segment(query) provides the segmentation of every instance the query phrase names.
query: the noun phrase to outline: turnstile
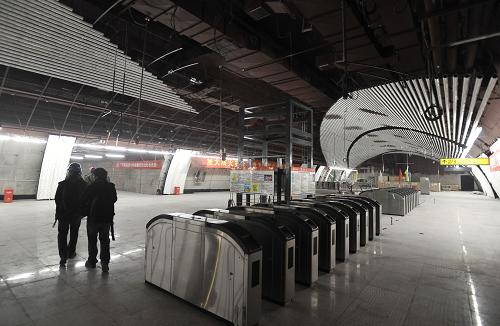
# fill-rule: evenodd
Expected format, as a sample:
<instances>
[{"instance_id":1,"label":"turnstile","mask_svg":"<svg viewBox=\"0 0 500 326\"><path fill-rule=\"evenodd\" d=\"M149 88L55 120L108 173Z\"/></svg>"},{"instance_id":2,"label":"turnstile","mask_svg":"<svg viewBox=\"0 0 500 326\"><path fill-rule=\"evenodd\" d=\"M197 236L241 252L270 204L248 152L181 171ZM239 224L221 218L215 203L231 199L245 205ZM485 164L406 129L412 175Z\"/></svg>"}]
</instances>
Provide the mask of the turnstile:
<instances>
[{"instance_id":1,"label":"turnstile","mask_svg":"<svg viewBox=\"0 0 500 326\"><path fill-rule=\"evenodd\" d=\"M268 213L264 216L260 215L254 217L260 219L272 218L291 229L295 236L295 246L296 250L295 259L295 281L309 286L318 280L318 240L319 234L318 226L310 219L301 214L290 212L276 212L268 210L264 211L260 209L259 213ZM228 208L230 213L244 215L251 213L255 213L258 207L250 206L235 206Z\"/></svg>"},{"instance_id":2,"label":"turnstile","mask_svg":"<svg viewBox=\"0 0 500 326\"><path fill-rule=\"evenodd\" d=\"M364 196L360 196L359 194L358 198L361 198L370 203L375 207L375 216L374 214L375 222L375 235L379 236L381 232L381 225L380 220L381 222L382 205L377 201L371 198Z\"/></svg>"},{"instance_id":3,"label":"turnstile","mask_svg":"<svg viewBox=\"0 0 500 326\"><path fill-rule=\"evenodd\" d=\"M369 210L364 203L360 203L359 201L349 198L330 196L329 199L338 200L342 202L350 205L359 212L360 218L358 229L359 229L359 240L360 246L366 246L369 240L370 231L369 214ZM373 241L373 236L372 239Z\"/></svg>"},{"instance_id":4,"label":"turnstile","mask_svg":"<svg viewBox=\"0 0 500 326\"><path fill-rule=\"evenodd\" d=\"M419 198L420 194L417 190L410 188L382 188L362 192L361 195L374 199L382 204L383 211L381 211L385 214L394 215L398 215L403 216L419 205Z\"/></svg>"},{"instance_id":5,"label":"turnstile","mask_svg":"<svg viewBox=\"0 0 500 326\"><path fill-rule=\"evenodd\" d=\"M261 246L246 230L236 223L179 213L155 216L146 226L145 271L145 281L161 288L186 301L237 325L248 326L258 324L261 313L261 277L262 255Z\"/></svg>"},{"instance_id":6,"label":"turnstile","mask_svg":"<svg viewBox=\"0 0 500 326\"><path fill-rule=\"evenodd\" d=\"M206 209L195 212L194 215L204 216L233 221L247 230L262 246L262 297L266 299L283 305L288 303L293 299L295 291L295 266L294 262L295 250L295 237L289 228L281 224L277 224L275 220L267 218L265 219L252 218L252 213L246 216L231 214L228 210L216 209Z\"/></svg>"},{"instance_id":7,"label":"turnstile","mask_svg":"<svg viewBox=\"0 0 500 326\"><path fill-rule=\"evenodd\" d=\"M361 218L361 240L360 242L361 246L365 245L368 240L373 240L376 233L376 207L371 201L364 197L359 196L335 195L329 195L328 198L341 198L350 200L355 202L361 205L366 209L368 214L366 226L364 224L363 218Z\"/></svg>"},{"instance_id":8,"label":"turnstile","mask_svg":"<svg viewBox=\"0 0 500 326\"><path fill-rule=\"evenodd\" d=\"M272 205L268 204L260 204L256 207L262 207L275 210L276 211L295 211L306 216L315 222L319 229L319 241L318 268L323 271L330 272L335 268L335 257L336 249L335 245L336 231L336 222L334 218L330 216L320 209L297 204L298 205L290 205L276 204Z\"/></svg>"},{"instance_id":9,"label":"turnstile","mask_svg":"<svg viewBox=\"0 0 500 326\"><path fill-rule=\"evenodd\" d=\"M339 199L323 198L325 199L318 198L317 200L323 201L329 203L334 206L347 213L349 217L350 221L349 226L349 253L356 253L360 248L360 221L361 211L359 205L355 205L346 201Z\"/></svg>"},{"instance_id":10,"label":"turnstile","mask_svg":"<svg viewBox=\"0 0 500 326\"><path fill-rule=\"evenodd\" d=\"M342 261L346 261L349 256L349 216L345 212L338 208L326 202L314 200L315 199L299 199L291 202L291 204L296 204L305 205L317 208L323 211L331 217L335 218L336 224L336 259Z\"/></svg>"}]
</instances>

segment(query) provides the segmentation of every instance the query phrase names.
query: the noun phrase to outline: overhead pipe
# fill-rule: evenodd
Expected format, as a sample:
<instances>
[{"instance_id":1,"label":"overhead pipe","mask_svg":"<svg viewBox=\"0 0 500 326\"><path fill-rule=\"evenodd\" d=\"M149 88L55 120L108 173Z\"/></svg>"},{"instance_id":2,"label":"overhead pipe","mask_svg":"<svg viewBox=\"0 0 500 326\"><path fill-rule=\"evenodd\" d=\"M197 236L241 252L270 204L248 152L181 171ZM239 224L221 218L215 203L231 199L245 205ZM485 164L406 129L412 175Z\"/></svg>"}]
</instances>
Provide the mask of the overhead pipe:
<instances>
[{"instance_id":1,"label":"overhead pipe","mask_svg":"<svg viewBox=\"0 0 500 326\"><path fill-rule=\"evenodd\" d=\"M455 41L457 40L458 20L458 13L456 12L450 15L447 21L446 32L448 42ZM447 71L451 74L455 73L457 64L457 51L458 51L457 47L451 47L446 49L447 65Z\"/></svg>"},{"instance_id":2,"label":"overhead pipe","mask_svg":"<svg viewBox=\"0 0 500 326\"><path fill-rule=\"evenodd\" d=\"M483 8L480 7L471 9L470 16L468 20L468 35L478 35L480 31L480 27L482 24L481 18L482 16L482 9ZM470 71L474 66L478 48L478 42L475 42L467 44L466 51L465 59L464 63L465 71ZM451 49L456 49L456 47L452 47Z\"/></svg>"},{"instance_id":3,"label":"overhead pipe","mask_svg":"<svg viewBox=\"0 0 500 326\"><path fill-rule=\"evenodd\" d=\"M435 65L440 69L441 65L441 49L436 46L440 44L440 34L439 21L438 17L429 17L428 20L428 25L429 31L432 50L433 60ZM427 15L428 14L432 13L434 8L433 1L431 0L425 0L424 3Z\"/></svg>"}]
</instances>

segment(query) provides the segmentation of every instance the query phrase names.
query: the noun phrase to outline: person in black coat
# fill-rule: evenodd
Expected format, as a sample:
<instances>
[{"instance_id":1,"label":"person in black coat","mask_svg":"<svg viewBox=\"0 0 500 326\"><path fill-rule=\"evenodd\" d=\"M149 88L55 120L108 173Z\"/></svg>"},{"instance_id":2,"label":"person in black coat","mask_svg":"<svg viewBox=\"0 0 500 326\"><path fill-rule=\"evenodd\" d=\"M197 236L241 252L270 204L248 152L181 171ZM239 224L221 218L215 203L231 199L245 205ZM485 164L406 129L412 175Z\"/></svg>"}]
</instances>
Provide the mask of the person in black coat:
<instances>
[{"instance_id":1,"label":"person in black coat","mask_svg":"<svg viewBox=\"0 0 500 326\"><path fill-rule=\"evenodd\" d=\"M81 221L83 215L81 211L81 199L87 185L82 178L81 174L82 172L80 164L76 163L71 163L68 168L66 178L58 184L55 197L56 209L55 217L58 222L58 247L60 259L60 265L64 267L68 258L74 258L76 255L76 248L78 237L78 233ZM68 230L70 234L70 239L68 244Z\"/></svg>"},{"instance_id":2,"label":"person in black coat","mask_svg":"<svg viewBox=\"0 0 500 326\"><path fill-rule=\"evenodd\" d=\"M106 170L102 168L95 168L94 173L95 179L93 183L88 186L83 197L83 203L86 215L88 216L87 223L88 249L89 257L85 264L87 268L96 268L98 250L97 247L97 239L99 239L100 245L100 259L103 272L109 272L110 250L110 243L109 234L113 224L113 219L115 214L114 209L114 204L117 200L117 195L115 185L108 181L108 175Z\"/></svg>"}]
</instances>

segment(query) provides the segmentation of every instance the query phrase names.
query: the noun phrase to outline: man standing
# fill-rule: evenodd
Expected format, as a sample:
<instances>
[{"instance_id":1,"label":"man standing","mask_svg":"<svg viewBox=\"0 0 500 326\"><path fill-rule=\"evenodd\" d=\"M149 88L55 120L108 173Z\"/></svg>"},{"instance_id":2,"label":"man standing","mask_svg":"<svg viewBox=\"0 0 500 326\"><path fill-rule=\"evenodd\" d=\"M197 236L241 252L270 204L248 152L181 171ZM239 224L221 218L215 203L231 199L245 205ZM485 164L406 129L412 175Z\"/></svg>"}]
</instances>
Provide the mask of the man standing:
<instances>
[{"instance_id":1,"label":"man standing","mask_svg":"<svg viewBox=\"0 0 500 326\"><path fill-rule=\"evenodd\" d=\"M97 247L97 238L100 242L100 259L103 272L109 272L110 250L110 244L109 233L113 226L114 208L114 204L117 200L115 185L108 181L108 175L106 170L102 168L96 168L94 171L95 180L88 186L83 198L83 204L85 205L86 215L88 215L87 222L88 249L89 257L85 264L87 268L96 268L98 250Z\"/></svg>"},{"instance_id":2,"label":"man standing","mask_svg":"<svg viewBox=\"0 0 500 326\"><path fill-rule=\"evenodd\" d=\"M58 245L60 260L60 266L64 267L68 258L74 258L76 255L76 246L78 238L78 233L82 217L81 206L81 199L87 185L82 178L82 172L80 164L76 163L71 163L68 168L65 180L59 182L55 196L56 210L55 218L58 220ZM68 230L70 233L69 245L67 240Z\"/></svg>"}]
</instances>

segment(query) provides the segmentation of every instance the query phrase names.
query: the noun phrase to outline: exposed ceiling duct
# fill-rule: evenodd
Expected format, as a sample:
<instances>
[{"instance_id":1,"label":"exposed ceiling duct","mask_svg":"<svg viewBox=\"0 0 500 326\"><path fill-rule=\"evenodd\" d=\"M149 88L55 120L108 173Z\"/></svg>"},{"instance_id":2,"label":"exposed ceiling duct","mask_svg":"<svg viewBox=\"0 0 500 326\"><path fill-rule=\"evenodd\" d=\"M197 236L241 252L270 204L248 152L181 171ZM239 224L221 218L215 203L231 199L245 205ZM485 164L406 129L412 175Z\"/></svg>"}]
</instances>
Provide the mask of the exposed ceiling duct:
<instances>
[{"instance_id":1,"label":"exposed ceiling duct","mask_svg":"<svg viewBox=\"0 0 500 326\"><path fill-rule=\"evenodd\" d=\"M453 76L433 80L436 91L434 96L429 93L430 83L428 79L417 79L387 84L361 90L355 93L352 98L340 99L331 107L322 123L320 133L322 149L328 164L346 167L355 167L371 157L394 150L416 153L432 158L457 157L465 150L478 124L497 80L494 76L486 82L480 77L473 78ZM433 104L443 109L443 116L435 121L426 120L424 111ZM482 82L487 86L481 89Z\"/></svg>"},{"instance_id":2,"label":"exposed ceiling duct","mask_svg":"<svg viewBox=\"0 0 500 326\"><path fill-rule=\"evenodd\" d=\"M302 102L313 107L327 108L335 101L316 87L312 83L289 68L285 60L276 60L273 54L265 49L259 36L234 24L226 30L222 19L218 20L213 17L209 18L215 20L210 23L208 15L202 19L189 11L183 6L191 3L180 3L178 7L175 1L148 1L138 0L133 3L133 8L150 17L157 17L156 21L160 22L197 42L201 45L209 48L223 56L226 62L224 66L245 78L254 78L262 80ZM247 9L246 13L258 20L263 19L268 16L261 16L264 10L273 14L277 11L282 12L284 7L278 3L257 1L259 2L250 2L251 6L246 8L258 10L259 15L254 17Z\"/></svg>"},{"instance_id":3,"label":"exposed ceiling duct","mask_svg":"<svg viewBox=\"0 0 500 326\"><path fill-rule=\"evenodd\" d=\"M93 29L92 25L83 21L82 17L72 12L70 8L54 0L3 0L0 11L0 64L97 88L122 94L178 109L195 113L196 111L167 86L148 71L144 71L141 79L142 68L101 33Z\"/></svg>"}]
</instances>

